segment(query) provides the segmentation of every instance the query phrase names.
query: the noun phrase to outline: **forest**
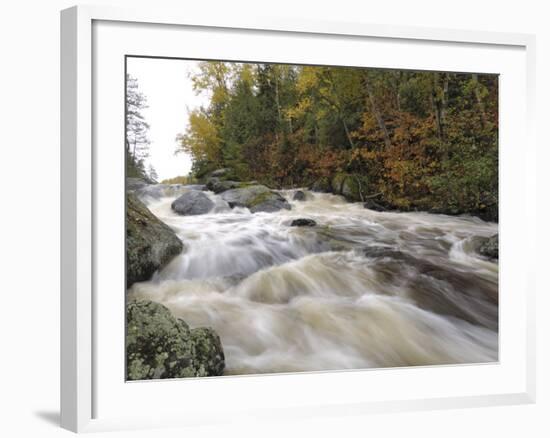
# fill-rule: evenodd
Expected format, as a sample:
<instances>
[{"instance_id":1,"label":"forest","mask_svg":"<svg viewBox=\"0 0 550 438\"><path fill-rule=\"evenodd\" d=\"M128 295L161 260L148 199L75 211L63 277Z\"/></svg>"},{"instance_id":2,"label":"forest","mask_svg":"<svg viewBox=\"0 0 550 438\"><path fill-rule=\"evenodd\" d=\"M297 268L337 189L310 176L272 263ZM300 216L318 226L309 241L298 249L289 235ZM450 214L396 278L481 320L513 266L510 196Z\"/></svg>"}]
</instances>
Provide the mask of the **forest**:
<instances>
[{"instance_id":1,"label":"forest","mask_svg":"<svg viewBox=\"0 0 550 438\"><path fill-rule=\"evenodd\" d=\"M306 187L328 191L345 178L354 183L355 202L373 198L385 208L406 211L417 210L451 214L470 213L492 221L498 221L498 76L485 74L371 69L367 68L238 63L204 61L191 77L195 92L209 95L209 105L190 112L187 130L178 137L179 149L193 157L193 177L200 179L219 168L232 168L232 178L242 181L254 180L274 188Z\"/></svg>"}]
</instances>

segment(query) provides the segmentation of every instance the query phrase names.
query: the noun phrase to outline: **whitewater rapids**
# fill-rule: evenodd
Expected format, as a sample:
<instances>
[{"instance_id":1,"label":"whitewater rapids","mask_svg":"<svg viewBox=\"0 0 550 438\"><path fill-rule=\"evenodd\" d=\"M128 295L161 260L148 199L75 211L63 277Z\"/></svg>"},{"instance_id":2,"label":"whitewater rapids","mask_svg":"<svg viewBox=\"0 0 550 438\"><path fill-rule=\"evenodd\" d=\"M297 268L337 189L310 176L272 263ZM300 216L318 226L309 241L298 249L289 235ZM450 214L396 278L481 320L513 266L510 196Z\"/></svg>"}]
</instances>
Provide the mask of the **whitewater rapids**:
<instances>
[{"instance_id":1,"label":"whitewater rapids","mask_svg":"<svg viewBox=\"0 0 550 438\"><path fill-rule=\"evenodd\" d=\"M475 254L473 242L477 236L491 236L497 232L497 225L475 218L416 213L374 212L335 195L307 192L306 201L292 201L294 190L281 191L293 208L273 213L251 213L245 208L231 209L219 196L205 192L216 204L212 213L196 216L178 216L169 206L182 190L167 190L165 196L143 198L152 212L174 230L184 243L185 250L149 281L134 284L128 293L130 299L149 299L163 304L192 327L211 326L220 336L226 359L226 374L245 374L489 362L498 361L498 264ZM298 218L308 218L317 221L317 227L291 227L289 223Z\"/></svg>"}]
</instances>

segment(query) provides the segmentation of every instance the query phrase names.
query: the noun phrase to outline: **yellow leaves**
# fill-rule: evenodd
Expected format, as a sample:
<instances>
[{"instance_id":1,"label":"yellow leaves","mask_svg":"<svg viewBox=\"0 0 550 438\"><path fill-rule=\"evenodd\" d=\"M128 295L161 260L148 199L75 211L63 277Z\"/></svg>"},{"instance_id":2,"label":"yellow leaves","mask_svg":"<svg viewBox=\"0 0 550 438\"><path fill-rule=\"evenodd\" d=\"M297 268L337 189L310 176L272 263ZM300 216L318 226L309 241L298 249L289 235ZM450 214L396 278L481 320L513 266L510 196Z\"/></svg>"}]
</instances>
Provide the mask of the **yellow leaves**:
<instances>
[{"instance_id":1,"label":"yellow leaves","mask_svg":"<svg viewBox=\"0 0 550 438\"><path fill-rule=\"evenodd\" d=\"M295 119L300 117L304 115L308 111L309 111L312 106L312 101L310 97L305 97L299 101L298 101L297 105L293 107L287 108L284 111L286 117Z\"/></svg>"},{"instance_id":2,"label":"yellow leaves","mask_svg":"<svg viewBox=\"0 0 550 438\"><path fill-rule=\"evenodd\" d=\"M303 94L309 91L310 89L317 88L319 81L318 73L320 67L304 66L301 71L297 81L296 87L298 92Z\"/></svg>"},{"instance_id":3,"label":"yellow leaves","mask_svg":"<svg viewBox=\"0 0 550 438\"><path fill-rule=\"evenodd\" d=\"M354 165L360 166L374 160L378 159L379 153L374 151L370 151L365 148L356 148L351 151L350 155L349 164Z\"/></svg>"},{"instance_id":4,"label":"yellow leaves","mask_svg":"<svg viewBox=\"0 0 550 438\"><path fill-rule=\"evenodd\" d=\"M199 64L199 71L190 77L192 78L193 88L197 93L204 91L211 91L211 102L214 104L219 104L225 102L228 98L229 93L227 84L231 70L229 63L214 61L204 61Z\"/></svg>"},{"instance_id":5,"label":"yellow leaves","mask_svg":"<svg viewBox=\"0 0 550 438\"><path fill-rule=\"evenodd\" d=\"M255 79L255 75L251 64L242 64L238 72L239 79L244 82L251 86L253 85Z\"/></svg>"},{"instance_id":6,"label":"yellow leaves","mask_svg":"<svg viewBox=\"0 0 550 438\"><path fill-rule=\"evenodd\" d=\"M216 125L209 119L207 115L198 110L194 110L189 117L189 124L185 134L179 138L182 150L190 154L194 157L199 157L214 162L219 162L221 158L221 140Z\"/></svg>"}]
</instances>

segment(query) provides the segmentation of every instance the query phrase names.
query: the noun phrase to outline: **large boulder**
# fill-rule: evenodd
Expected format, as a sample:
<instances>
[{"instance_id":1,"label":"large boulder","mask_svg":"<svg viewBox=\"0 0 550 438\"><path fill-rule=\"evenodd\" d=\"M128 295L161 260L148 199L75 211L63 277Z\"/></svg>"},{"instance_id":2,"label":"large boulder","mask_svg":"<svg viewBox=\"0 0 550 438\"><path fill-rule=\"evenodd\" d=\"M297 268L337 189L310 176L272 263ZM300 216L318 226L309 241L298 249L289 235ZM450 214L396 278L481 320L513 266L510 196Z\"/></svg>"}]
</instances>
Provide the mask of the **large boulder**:
<instances>
[{"instance_id":1,"label":"large boulder","mask_svg":"<svg viewBox=\"0 0 550 438\"><path fill-rule=\"evenodd\" d=\"M477 251L482 255L489 258L494 259L499 259L499 242L498 233L492 236L487 238L482 238L479 243L477 247Z\"/></svg>"},{"instance_id":2,"label":"large boulder","mask_svg":"<svg viewBox=\"0 0 550 438\"><path fill-rule=\"evenodd\" d=\"M261 212L274 212L283 209L291 209L290 204L279 193L272 191L267 187L262 185L253 185L249 186L228 190L221 194L221 198L228 203L231 208L238 207L247 207L252 213Z\"/></svg>"},{"instance_id":3,"label":"large boulder","mask_svg":"<svg viewBox=\"0 0 550 438\"><path fill-rule=\"evenodd\" d=\"M214 202L205 194L201 191L191 191L184 193L173 202L171 205L172 210L181 215L196 215L205 214L211 211L214 206Z\"/></svg>"},{"instance_id":4,"label":"large boulder","mask_svg":"<svg viewBox=\"0 0 550 438\"><path fill-rule=\"evenodd\" d=\"M149 211L145 205L129 192L126 197L126 282L128 288L135 282L148 280L154 272L165 265L183 250L183 244L172 230Z\"/></svg>"},{"instance_id":5,"label":"large boulder","mask_svg":"<svg viewBox=\"0 0 550 438\"><path fill-rule=\"evenodd\" d=\"M228 190L241 187L242 183L240 182L228 180L221 180L218 178L208 178L206 185L206 189L212 191L217 194L221 193Z\"/></svg>"},{"instance_id":6,"label":"large boulder","mask_svg":"<svg viewBox=\"0 0 550 438\"><path fill-rule=\"evenodd\" d=\"M127 380L159 379L170 378L217 376L222 375L225 365L225 359L223 349L219 337L212 328L200 328L192 329L181 319L176 319L164 305L150 301L132 301L127 304L126 311L126 324L127 329L126 342L127 367L126 372Z\"/></svg>"}]
</instances>

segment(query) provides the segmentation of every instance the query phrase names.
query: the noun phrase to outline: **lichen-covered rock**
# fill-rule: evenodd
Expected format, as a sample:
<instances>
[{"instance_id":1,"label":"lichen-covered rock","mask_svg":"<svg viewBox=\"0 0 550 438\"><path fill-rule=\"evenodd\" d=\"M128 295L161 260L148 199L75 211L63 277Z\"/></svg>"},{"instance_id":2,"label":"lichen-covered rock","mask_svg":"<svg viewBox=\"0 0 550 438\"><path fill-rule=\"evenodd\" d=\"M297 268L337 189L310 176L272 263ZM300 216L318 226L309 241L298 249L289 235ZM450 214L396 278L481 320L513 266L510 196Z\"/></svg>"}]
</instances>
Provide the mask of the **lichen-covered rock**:
<instances>
[{"instance_id":1,"label":"lichen-covered rock","mask_svg":"<svg viewBox=\"0 0 550 438\"><path fill-rule=\"evenodd\" d=\"M306 199L306 195L303 191L299 190L295 192L293 196L293 200L300 201L305 201Z\"/></svg>"},{"instance_id":2,"label":"lichen-covered rock","mask_svg":"<svg viewBox=\"0 0 550 438\"><path fill-rule=\"evenodd\" d=\"M488 238L484 238L480 243L478 247L478 252L482 255L489 258L494 259L499 259L499 242L498 233Z\"/></svg>"},{"instance_id":3,"label":"lichen-covered rock","mask_svg":"<svg viewBox=\"0 0 550 438\"><path fill-rule=\"evenodd\" d=\"M207 328L190 329L182 319L176 319L164 305L150 301L132 301L127 304L126 313L127 335L126 333L127 379L132 380L194 377L217 376L222 374L225 366L224 352L219 337L214 330Z\"/></svg>"},{"instance_id":4,"label":"lichen-covered rock","mask_svg":"<svg viewBox=\"0 0 550 438\"><path fill-rule=\"evenodd\" d=\"M228 203L231 208L238 207L244 207L249 208L252 213L261 212L274 212L283 209L291 209L290 205L279 193L272 191L267 187L262 185L251 185L249 186L228 190L222 193L221 198Z\"/></svg>"},{"instance_id":5,"label":"lichen-covered rock","mask_svg":"<svg viewBox=\"0 0 550 438\"><path fill-rule=\"evenodd\" d=\"M135 282L148 280L156 270L165 265L183 250L183 244L172 230L149 211L145 205L132 194L128 193L126 197L126 283L128 288Z\"/></svg>"},{"instance_id":6,"label":"lichen-covered rock","mask_svg":"<svg viewBox=\"0 0 550 438\"><path fill-rule=\"evenodd\" d=\"M200 365L200 369L205 371L207 376L217 376L222 375L225 367L224 352L218 335L213 329L206 327L201 327L190 330L191 339L195 346L195 362Z\"/></svg>"},{"instance_id":7,"label":"lichen-covered rock","mask_svg":"<svg viewBox=\"0 0 550 438\"><path fill-rule=\"evenodd\" d=\"M314 220L306 218L300 218L293 220L290 225L292 226L301 227L312 227L317 225L317 224Z\"/></svg>"},{"instance_id":8,"label":"lichen-covered rock","mask_svg":"<svg viewBox=\"0 0 550 438\"><path fill-rule=\"evenodd\" d=\"M173 202L171 205L172 210L181 215L196 215L205 214L211 211L214 207L214 203L207 195L200 191L191 191L184 193Z\"/></svg>"}]
</instances>

